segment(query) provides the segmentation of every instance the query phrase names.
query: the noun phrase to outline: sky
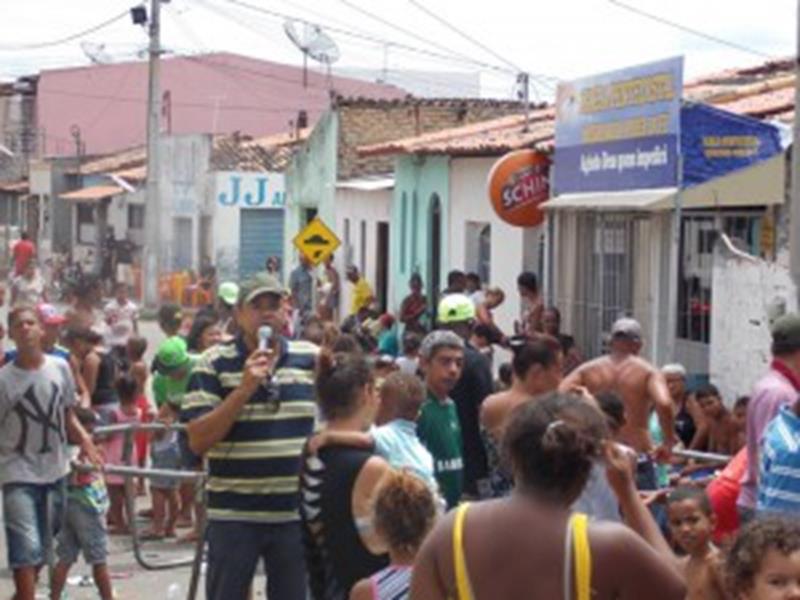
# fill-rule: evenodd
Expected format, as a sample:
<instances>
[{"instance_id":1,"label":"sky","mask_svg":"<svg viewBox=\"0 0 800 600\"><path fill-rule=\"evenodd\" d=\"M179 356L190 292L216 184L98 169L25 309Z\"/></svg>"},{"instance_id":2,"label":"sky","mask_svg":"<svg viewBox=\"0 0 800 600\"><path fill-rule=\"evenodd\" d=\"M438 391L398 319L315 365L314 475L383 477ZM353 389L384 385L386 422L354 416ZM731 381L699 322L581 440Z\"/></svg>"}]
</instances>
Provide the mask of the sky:
<instances>
[{"instance_id":1,"label":"sky","mask_svg":"<svg viewBox=\"0 0 800 600\"><path fill-rule=\"evenodd\" d=\"M302 64L302 56L285 35L282 16L263 14L235 3L244 2L280 14L317 23L338 45L341 57L332 70L349 67L425 70L434 81L437 71L480 72L483 96L512 97L517 69L532 73L534 99L551 97L556 82L677 55L685 55L685 79L729 68L751 65L791 54L795 47L796 0L671 0L561 0L468 2L458 0L173 0L162 5L163 45L168 51L184 55L223 50L289 64ZM117 62L142 59L147 42L146 32L127 17L73 42L35 50L28 46L57 40L117 16L136 4L136 0L4 0L0 28L0 81L46 69L89 64L83 45L96 55ZM736 48L654 21L618 5L622 3L744 48ZM472 43L417 6L419 5L478 42ZM417 50L388 45L391 41Z\"/></svg>"}]
</instances>

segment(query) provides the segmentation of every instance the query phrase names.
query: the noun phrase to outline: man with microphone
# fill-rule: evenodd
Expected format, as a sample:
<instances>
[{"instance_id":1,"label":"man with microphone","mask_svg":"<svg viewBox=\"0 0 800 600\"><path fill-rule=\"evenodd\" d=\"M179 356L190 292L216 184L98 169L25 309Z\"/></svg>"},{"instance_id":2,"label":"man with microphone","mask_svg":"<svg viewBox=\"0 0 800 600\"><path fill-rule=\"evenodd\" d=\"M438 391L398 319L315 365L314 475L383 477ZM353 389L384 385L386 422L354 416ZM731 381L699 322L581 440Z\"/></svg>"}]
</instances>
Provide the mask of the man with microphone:
<instances>
[{"instance_id":1,"label":"man with microphone","mask_svg":"<svg viewBox=\"0 0 800 600\"><path fill-rule=\"evenodd\" d=\"M237 338L204 352L193 372L182 410L182 421L188 423L189 447L198 455L205 454L208 460L208 566L206 578L206 595L209 600L241 600L247 599L258 561L263 558L267 575L267 597L289 600L306 600L306 574L298 510L298 475L303 444L313 430L315 417L313 386L317 347L309 342L288 340L280 336L287 318L283 301L285 290L274 277L262 272L241 284L234 314L238 327Z\"/></svg>"}]
</instances>

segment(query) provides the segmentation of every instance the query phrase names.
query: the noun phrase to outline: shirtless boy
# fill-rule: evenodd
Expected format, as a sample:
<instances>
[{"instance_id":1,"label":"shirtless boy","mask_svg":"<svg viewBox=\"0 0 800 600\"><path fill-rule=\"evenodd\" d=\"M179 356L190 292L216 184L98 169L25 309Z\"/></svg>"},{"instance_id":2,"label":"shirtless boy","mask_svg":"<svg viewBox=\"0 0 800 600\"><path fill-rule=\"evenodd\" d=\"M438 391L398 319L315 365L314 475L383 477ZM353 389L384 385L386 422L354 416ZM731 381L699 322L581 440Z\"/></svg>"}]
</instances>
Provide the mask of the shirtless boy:
<instances>
[{"instance_id":1,"label":"shirtless boy","mask_svg":"<svg viewBox=\"0 0 800 600\"><path fill-rule=\"evenodd\" d=\"M682 561L687 587L686 600L722 600L726 598L722 572L720 551L710 542L715 526L716 519L707 496L702 488L690 487L678 487L667 498L667 507L670 530L673 538L677 544L687 555Z\"/></svg>"},{"instance_id":2,"label":"shirtless boy","mask_svg":"<svg viewBox=\"0 0 800 600\"><path fill-rule=\"evenodd\" d=\"M732 455L739 451L741 446L740 442L739 429L731 411L727 409L723 403L720 393L714 385L709 384L702 387L695 392L695 396L704 413L708 426L708 435L706 447L708 452Z\"/></svg>"},{"instance_id":3,"label":"shirtless boy","mask_svg":"<svg viewBox=\"0 0 800 600\"><path fill-rule=\"evenodd\" d=\"M564 393L584 386L593 395L609 392L617 393L625 405L626 423L620 432L620 439L641 454L650 454L654 449L648 430L648 420L652 407L656 410L664 437L664 442L655 452L656 460L666 461L675 442L673 405L664 377L659 370L638 356L642 346L642 331L638 322L630 318L620 318L613 324L611 332L610 353L582 365L565 378L559 389Z\"/></svg>"}]
</instances>

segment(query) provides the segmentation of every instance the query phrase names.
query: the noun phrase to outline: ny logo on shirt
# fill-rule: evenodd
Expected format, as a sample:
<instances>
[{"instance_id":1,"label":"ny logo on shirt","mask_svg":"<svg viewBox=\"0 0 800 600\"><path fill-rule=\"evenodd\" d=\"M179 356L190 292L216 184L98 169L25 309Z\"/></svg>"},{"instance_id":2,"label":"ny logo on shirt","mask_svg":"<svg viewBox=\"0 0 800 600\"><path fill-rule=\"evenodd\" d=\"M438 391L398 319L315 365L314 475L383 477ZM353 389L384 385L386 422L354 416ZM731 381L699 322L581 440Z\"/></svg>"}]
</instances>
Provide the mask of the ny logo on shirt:
<instances>
[{"instance_id":1,"label":"ny logo on shirt","mask_svg":"<svg viewBox=\"0 0 800 600\"><path fill-rule=\"evenodd\" d=\"M64 444L64 419L59 400L59 388L55 383L51 382L50 398L37 399L35 387L32 383L23 395L23 399L13 408L20 420L21 434L15 450L21 454L25 455L29 435L35 425L41 432L41 446L37 453L44 454L52 451L51 436L52 434L59 444Z\"/></svg>"}]
</instances>

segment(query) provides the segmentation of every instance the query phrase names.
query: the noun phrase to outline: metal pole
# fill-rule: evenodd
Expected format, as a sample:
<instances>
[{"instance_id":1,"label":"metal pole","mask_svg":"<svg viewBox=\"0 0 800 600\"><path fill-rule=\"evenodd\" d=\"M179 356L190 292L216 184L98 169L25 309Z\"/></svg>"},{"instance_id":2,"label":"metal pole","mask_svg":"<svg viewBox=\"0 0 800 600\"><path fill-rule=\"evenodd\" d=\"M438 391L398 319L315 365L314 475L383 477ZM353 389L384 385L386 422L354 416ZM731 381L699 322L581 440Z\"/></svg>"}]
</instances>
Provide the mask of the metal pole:
<instances>
[{"instance_id":1,"label":"metal pole","mask_svg":"<svg viewBox=\"0 0 800 600\"><path fill-rule=\"evenodd\" d=\"M797 148L797 142L800 138L800 77L800 1L798 1L797 12L797 31L795 61L795 107L793 125L793 134L791 154L791 188L790 221L790 270L795 283L800 290L800 153Z\"/></svg>"},{"instance_id":2,"label":"metal pole","mask_svg":"<svg viewBox=\"0 0 800 600\"><path fill-rule=\"evenodd\" d=\"M671 349L669 358L656 355L654 359L662 362L668 359L679 363L679 353L677 347L677 337L679 318L678 311L680 310L678 292L679 287L678 280L680 273L679 263L681 259L681 249L683 206L682 188L683 184L683 157L681 153L679 138L678 143L678 156L677 165L678 171L677 182L677 190L674 197L674 218L672 234L672 242L669 275L667 286L668 294L668 313L666 321L669 329L665 338L667 342L666 348Z\"/></svg>"},{"instance_id":3,"label":"metal pole","mask_svg":"<svg viewBox=\"0 0 800 600\"><path fill-rule=\"evenodd\" d=\"M524 105L525 122L523 132L528 132L530 125L530 94L529 73L521 73L519 77L522 85L522 90Z\"/></svg>"},{"instance_id":4,"label":"metal pole","mask_svg":"<svg viewBox=\"0 0 800 600\"><path fill-rule=\"evenodd\" d=\"M159 284L162 264L161 241L161 231L162 210L159 189L159 145L161 102L160 83L160 0L151 0L149 24L149 68L147 118L147 186L145 220L146 228L143 255L145 304L151 308L157 307Z\"/></svg>"}]
</instances>

